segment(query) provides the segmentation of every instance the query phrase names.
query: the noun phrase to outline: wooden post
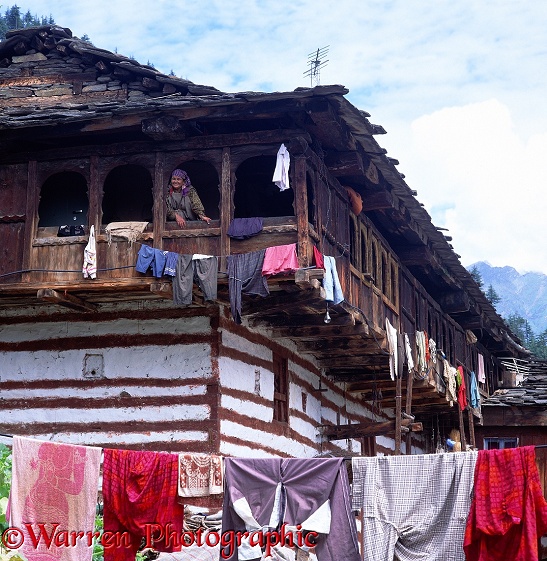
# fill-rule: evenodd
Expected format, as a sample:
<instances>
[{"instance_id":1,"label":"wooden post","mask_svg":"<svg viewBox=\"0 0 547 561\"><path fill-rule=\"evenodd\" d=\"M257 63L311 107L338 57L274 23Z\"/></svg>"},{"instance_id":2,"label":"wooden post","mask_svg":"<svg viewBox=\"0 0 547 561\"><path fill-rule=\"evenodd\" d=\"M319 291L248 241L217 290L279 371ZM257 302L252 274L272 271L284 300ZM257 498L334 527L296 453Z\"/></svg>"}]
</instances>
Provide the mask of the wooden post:
<instances>
[{"instance_id":1,"label":"wooden post","mask_svg":"<svg viewBox=\"0 0 547 561\"><path fill-rule=\"evenodd\" d=\"M227 233L233 214L233 193L235 186L232 186L231 175L231 153L229 147L224 147L222 154L221 181L220 204L220 252L221 256L220 263L220 270L227 270L226 256L230 255L231 248L230 245L230 239Z\"/></svg>"},{"instance_id":2,"label":"wooden post","mask_svg":"<svg viewBox=\"0 0 547 561\"><path fill-rule=\"evenodd\" d=\"M308 208L306 173L307 166L306 159L302 154L295 158L295 163L294 182L293 186L294 192L294 204L297 221L297 240L298 238L297 250L300 267L308 267L311 262L311 247L309 235Z\"/></svg>"},{"instance_id":3,"label":"wooden post","mask_svg":"<svg viewBox=\"0 0 547 561\"><path fill-rule=\"evenodd\" d=\"M37 180L37 163L34 159L28 162L27 175L26 210L25 228L24 235L24 250L22 264L23 270L31 269L33 265L32 258L32 245L36 230L37 222L38 204L39 198ZM23 282L30 282L31 278L31 273L23 273L22 278Z\"/></svg>"},{"instance_id":4,"label":"wooden post","mask_svg":"<svg viewBox=\"0 0 547 561\"><path fill-rule=\"evenodd\" d=\"M471 446L476 447L475 433L474 430L474 417L471 409L469 407L468 409L468 416L470 444Z\"/></svg>"},{"instance_id":5,"label":"wooden post","mask_svg":"<svg viewBox=\"0 0 547 561\"><path fill-rule=\"evenodd\" d=\"M164 161L163 154L157 151L155 161L153 192L153 246L158 249L163 249L163 232L165 228L165 208L163 178L164 174Z\"/></svg>"},{"instance_id":6,"label":"wooden post","mask_svg":"<svg viewBox=\"0 0 547 561\"><path fill-rule=\"evenodd\" d=\"M458 402L456 400L455 405L458 409L459 421L460 437L461 441L462 451L465 451L467 447L466 443L465 430L463 415L461 408Z\"/></svg>"},{"instance_id":7,"label":"wooden post","mask_svg":"<svg viewBox=\"0 0 547 561\"><path fill-rule=\"evenodd\" d=\"M402 422L402 376L396 373L396 391L395 402L396 406L395 415L395 455L401 455L401 437L402 429L401 431Z\"/></svg>"},{"instance_id":8,"label":"wooden post","mask_svg":"<svg viewBox=\"0 0 547 561\"><path fill-rule=\"evenodd\" d=\"M405 413L410 416L412 413L412 404L413 382L413 373L409 369L408 373L407 386L406 398ZM409 455L412 453L412 437L411 432L407 433L405 441L406 445L406 454Z\"/></svg>"},{"instance_id":9,"label":"wooden post","mask_svg":"<svg viewBox=\"0 0 547 561\"><path fill-rule=\"evenodd\" d=\"M98 236L100 232L101 220L101 207L102 191L99 179L99 160L97 154L90 155L89 172L88 201L89 201L88 214L88 226L94 225L95 229L95 235Z\"/></svg>"}]
</instances>

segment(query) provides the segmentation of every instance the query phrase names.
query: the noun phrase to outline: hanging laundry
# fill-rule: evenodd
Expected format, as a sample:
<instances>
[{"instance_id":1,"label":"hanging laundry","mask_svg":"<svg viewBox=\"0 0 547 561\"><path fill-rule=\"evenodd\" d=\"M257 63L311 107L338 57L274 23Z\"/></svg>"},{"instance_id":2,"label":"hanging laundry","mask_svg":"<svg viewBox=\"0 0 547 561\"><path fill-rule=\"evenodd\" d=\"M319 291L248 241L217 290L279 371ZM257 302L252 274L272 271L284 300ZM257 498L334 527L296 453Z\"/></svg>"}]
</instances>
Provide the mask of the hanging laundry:
<instances>
[{"instance_id":1,"label":"hanging laundry","mask_svg":"<svg viewBox=\"0 0 547 561\"><path fill-rule=\"evenodd\" d=\"M322 253L318 250L316 246L313 246L313 250L314 260L316 268L321 269L325 268L324 267L324 261Z\"/></svg>"},{"instance_id":2,"label":"hanging laundry","mask_svg":"<svg viewBox=\"0 0 547 561\"><path fill-rule=\"evenodd\" d=\"M354 510L363 509L363 544L362 555L365 560L384 561L426 559L430 561L464 561L463 542L467 514L472 500L473 476L477 456L476 452L399 456L369 457L353 457L352 462L353 479L352 490L353 494L352 505Z\"/></svg>"},{"instance_id":3,"label":"hanging laundry","mask_svg":"<svg viewBox=\"0 0 547 561\"><path fill-rule=\"evenodd\" d=\"M147 245L141 245L137 257L137 262L135 268L137 272L146 273L151 267L153 276L157 278L162 278L167 259L166 252L151 247Z\"/></svg>"},{"instance_id":4,"label":"hanging laundry","mask_svg":"<svg viewBox=\"0 0 547 561\"><path fill-rule=\"evenodd\" d=\"M425 333L421 331L416 331L415 336L416 340L417 358L417 369L419 374L425 372L427 368L426 358L425 341Z\"/></svg>"},{"instance_id":5,"label":"hanging laundry","mask_svg":"<svg viewBox=\"0 0 547 561\"><path fill-rule=\"evenodd\" d=\"M450 402L450 406L453 406L454 402L458 399L456 383L456 376L457 372L456 368L452 367L446 359L442 359L443 367L443 377L445 381L446 390L445 396L446 400Z\"/></svg>"},{"instance_id":6,"label":"hanging laundry","mask_svg":"<svg viewBox=\"0 0 547 561\"><path fill-rule=\"evenodd\" d=\"M223 493L223 468L221 456L200 454L185 454L181 453L179 456L179 464L178 493L180 497L199 497L217 494Z\"/></svg>"},{"instance_id":7,"label":"hanging laundry","mask_svg":"<svg viewBox=\"0 0 547 561\"><path fill-rule=\"evenodd\" d=\"M179 254L174 252L168 251L166 254L166 261L164 269L164 275L172 276L172 277L176 275L176 268L178 260Z\"/></svg>"},{"instance_id":8,"label":"hanging laundry","mask_svg":"<svg viewBox=\"0 0 547 561\"><path fill-rule=\"evenodd\" d=\"M262 269L264 261L265 249L252 252L227 256L227 264L229 295L232 316L236 324L241 324L241 297L242 293L259 295L264 297L269 295L269 291L266 278L262 274Z\"/></svg>"},{"instance_id":9,"label":"hanging laundry","mask_svg":"<svg viewBox=\"0 0 547 561\"><path fill-rule=\"evenodd\" d=\"M84 257L82 270L84 278L96 279L97 262L96 247L96 242L94 226L92 225L90 229L88 242L84 250Z\"/></svg>"},{"instance_id":10,"label":"hanging laundry","mask_svg":"<svg viewBox=\"0 0 547 561\"><path fill-rule=\"evenodd\" d=\"M409 338L409 335L405 332L404 336L406 359L409 373L413 370L415 365Z\"/></svg>"},{"instance_id":11,"label":"hanging laundry","mask_svg":"<svg viewBox=\"0 0 547 561\"><path fill-rule=\"evenodd\" d=\"M486 381L484 357L482 354L478 354L477 357L477 377L479 382L484 384Z\"/></svg>"},{"instance_id":12,"label":"hanging laundry","mask_svg":"<svg viewBox=\"0 0 547 561\"><path fill-rule=\"evenodd\" d=\"M112 236L122 237L128 241L130 247L144 231L149 222L143 222L127 221L125 222L113 222L108 224L105 228L105 233L106 231L108 245L110 246L112 241Z\"/></svg>"},{"instance_id":13,"label":"hanging laundry","mask_svg":"<svg viewBox=\"0 0 547 561\"><path fill-rule=\"evenodd\" d=\"M390 376L392 380L395 380L395 377L398 371L398 364L397 341L397 332L396 328L392 326L387 316L385 320L386 331L386 335L388 347L389 357L389 366Z\"/></svg>"},{"instance_id":14,"label":"hanging laundry","mask_svg":"<svg viewBox=\"0 0 547 561\"><path fill-rule=\"evenodd\" d=\"M284 191L290 187L289 182L290 155L284 144L281 144L277 154L276 165L273 176L272 181L279 187L280 191Z\"/></svg>"},{"instance_id":15,"label":"hanging laundry","mask_svg":"<svg viewBox=\"0 0 547 561\"><path fill-rule=\"evenodd\" d=\"M344 299L337 271L335 258L331 256L323 256L324 262L325 273L322 284L326 294L326 300L335 304L341 303Z\"/></svg>"},{"instance_id":16,"label":"hanging laundry","mask_svg":"<svg viewBox=\"0 0 547 561\"><path fill-rule=\"evenodd\" d=\"M269 247L266 249L262 271L262 275L269 276L279 274L285 274L292 273L299 268L298 260L296 250L296 243L293 244Z\"/></svg>"},{"instance_id":17,"label":"hanging laundry","mask_svg":"<svg viewBox=\"0 0 547 561\"><path fill-rule=\"evenodd\" d=\"M458 370L460 381L458 388L458 401L461 411L465 410L467 406L467 393L465 381L465 374L462 366L458 366Z\"/></svg>"},{"instance_id":18,"label":"hanging laundry","mask_svg":"<svg viewBox=\"0 0 547 561\"><path fill-rule=\"evenodd\" d=\"M342 458L286 459L277 458L265 459L243 459L225 458L225 488L222 527L223 532L231 531L252 532L284 529L285 535L292 534L294 544L298 543L296 532L317 532L316 543L314 550L318 561L360 561L355 518L350 509L350 497L347 471ZM253 545L252 540L244 539L241 545L226 559L237 560L264 559L260 545ZM274 558L295 559L295 552L282 544L272 547Z\"/></svg>"},{"instance_id":19,"label":"hanging laundry","mask_svg":"<svg viewBox=\"0 0 547 561\"><path fill-rule=\"evenodd\" d=\"M543 496L537 467L535 461L535 450L532 445L518 448L499 450L479 450L475 473L475 486L474 497L470 510L465 535L464 548L467 561L538 561L538 540L547 530L547 503Z\"/></svg>"},{"instance_id":20,"label":"hanging laundry","mask_svg":"<svg viewBox=\"0 0 547 561\"><path fill-rule=\"evenodd\" d=\"M228 228L227 235L232 238L241 240L246 239L259 234L263 229L263 219L260 217L253 217L249 218L234 218L231 222Z\"/></svg>"},{"instance_id":21,"label":"hanging laundry","mask_svg":"<svg viewBox=\"0 0 547 561\"><path fill-rule=\"evenodd\" d=\"M86 539L79 540L73 545L54 540L49 546L43 540L35 547L25 523L30 524L35 536L40 535L40 523L47 534L62 536L64 532L93 532L98 489L101 452L99 448L49 442L13 436L13 460L10 498L11 526L21 529L24 540L20 549L28 561L48 560L79 561L91 560L93 552Z\"/></svg>"},{"instance_id":22,"label":"hanging laundry","mask_svg":"<svg viewBox=\"0 0 547 561\"><path fill-rule=\"evenodd\" d=\"M175 305L184 306L192 304L192 289L194 280L197 283L204 295L204 300L214 300L217 298L218 278L218 258L215 256L205 256L199 259L193 259L193 255L189 254L179 254L175 276L172 277L173 298Z\"/></svg>"},{"instance_id":23,"label":"hanging laundry","mask_svg":"<svg viewBox=\"0 0 547 561\"><path fill-rule=\"evenodd\" d=\"M470 401L471 407L475 409L479 407L481 402L481 398L480 393L478 387L476 376L473 370L470 375Z\"/></svg>"},{"instance_id":24,"label":"hanging laundry","mask_svg":"<svg viewBox=\"0 0 547 561\"><path fill-rule=\"evenodd\" d=\"M104 547L104 561L134 561L142 539L150 530L150 524L155 524L164 529L168 528L175 535L180 536L183 528L184 507L177 500L178 478L178 454L124 450L104 449L103 471L104 531L116 536L126 531L130 537L130 543L119 543L112 547ZM161 539L154 540L154 548L160 551L172 551L180 547L175 539L168 543Z\"/></svg>"}]
</instances>

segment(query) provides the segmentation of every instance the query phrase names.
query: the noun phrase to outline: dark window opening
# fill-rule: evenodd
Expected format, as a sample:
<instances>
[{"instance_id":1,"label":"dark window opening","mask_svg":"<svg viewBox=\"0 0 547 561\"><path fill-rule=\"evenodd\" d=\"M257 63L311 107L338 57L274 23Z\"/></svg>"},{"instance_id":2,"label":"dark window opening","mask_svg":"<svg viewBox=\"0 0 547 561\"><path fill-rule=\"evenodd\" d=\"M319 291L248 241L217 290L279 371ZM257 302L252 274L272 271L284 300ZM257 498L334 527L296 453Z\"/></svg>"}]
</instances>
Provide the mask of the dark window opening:
<instances>
[{"instance_id":1,"label":"dark window opening","mask_svg":"<svg viewBox=\"0 0 547 561\"><path fill-rule=\"evenodd\" d=\"M245 160L238 168L236 172L236 181L234 197L234 218L289 216L294 216L293 200L294 194L292 187L281 192L278 186L273 183L272 179L276 163L276 156L257 156Z\"/></svg>"},{"instance_id":2,"label":"dark window opening","mask_svg":"<svg viewBox=\"0 0 547 561\"><path fill-rule=\"evenodd\" d=\"M152 222L153 210L152 178L148 170L140 166L130 164L117 167L108 174L104 183L104 193L102 205L102 224L121 221L129 221Z\"/></svg>"},{"instance_id":3,"label":"dark window opening","mask_svg":"<svg viewBox=\"0 0 547 561\"><path fill-rule=\"evenodd\" d=\"M514 448L518 447L518 438L506 438L491 437L487 438L484 438L484 450L503 449Z\"/></svg>"},{"instance_id":4,"label":"dark window opening","mask_svg":"<svg viewBox=\"0 0 547 561\"><path fill-rule=\"evenodd\" d=\"M219 176L213 165L208 162L197 160L191 160L177 166L187 173L193 186L194 186L204 207L206 216L215 220L219 219L220 215L219 209L220 203Z\"/></svg>"},{"instance_id":5,"label":"dark window opening","mask_svg":"<svg viewBox=\"0 0 547 561\"><path fill-rule=\"evenodd\" d=\"M382 279L381 284L381 289L383 294L389 297L388 293L390 285L388 277L389 271L387 265L386 255L383 252L381 262L382 271L381 278Z\"/></svg>"},{"instance_id":6,"label":"dark window opening","mask_svg":"<svg viewBox=\"0 0 547 561\"><path fill-rule=\"evenodd\" d=\"M396 266L392 262L391 269L391 297L393 304L397 304L398 300L397 287L398 287L397 276L397 270Z\"/></svg>"},{"instance_id":7,"label":"dark window opening","mask_svg":"<svg viewBox=\"0 0 547 561\"><path fill-rule=\"evenodd\" d=\"M368 266L368 252L366 235L364 231L362 231L361 234L361 271L365 273L370 273Z\"/></svg>"},{"instance_id":8,"label":"dark window opening","mask_svg":"<svg viewBox=\"0 0 547 561\"><path fill-rule=\"evenodd\" d=\"M273 418L273 420L285 423L288 422L289 405L288 386L288 360L279 356L274 354L273 360L274 380Z\"/></svg>"},{"instance_id":9,"label":"dark window opening","mask_svg":"<svg viewBox=\"0 0 547 561\"><path fill-rule=\"evenodd\" d=\"M38 209L39 220L38 227L49 227L67 225L87 225L88 206L87 185L83 176L76 172L62 172L50 176L44 183L40 192L40 201Z\"/></svg>"},{"instance_id":10,"label":"dark window opening","mask_svg":"<svg viewBox=\"0 0 547 561\"><path fill-rule=\"evenodd\" d=\"M371 265L373 278L373 282L377 287L378 285L378 263L376 245L373 241L371 249L371 258L372 262Z\"/></svg>"}]
</instances>

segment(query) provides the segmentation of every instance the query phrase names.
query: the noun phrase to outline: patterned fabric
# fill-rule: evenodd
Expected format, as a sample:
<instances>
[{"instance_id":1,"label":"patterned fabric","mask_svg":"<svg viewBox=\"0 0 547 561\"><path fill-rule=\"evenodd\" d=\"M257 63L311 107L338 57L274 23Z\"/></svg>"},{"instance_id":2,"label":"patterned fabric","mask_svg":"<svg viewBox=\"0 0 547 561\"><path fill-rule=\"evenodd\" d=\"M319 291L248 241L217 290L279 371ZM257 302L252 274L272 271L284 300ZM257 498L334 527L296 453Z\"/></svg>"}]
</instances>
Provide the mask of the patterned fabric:
<instances>
[{"instance_id":1,"label":"patterned fabric","mask_svg":"<svg viewBox=\"0 0 547 561\"><path fill-rule=\"evenodd\" d=\"M110 246L112 242L112 236L122 237L129 242L130 247L144 231L149 222L124 221L126 222L113 222L108 224L105 228L105 233L106 231L108 245Z\"/></svg>"},{"instance_id":2,"label":"patterned fabric","mask_svg":"<svg viewBox=\"0 0 547 561\"><path fill-rule=\"evenodd\" d=\"M362 559L374 561L416 561L420 559L431 561L464 561L464 554L462 546L473 486L473 474L477 456L476 452L357 458L352 458L353 478L353 510L363 509L363 534L364 538Z\"/></svg>"},{"instance_id":3,"label":"patterned fabric","mask_svg":"<svg viewBox=\"0 0 547 561\"><path fill-rule=\"evenodd\" d=\"M30 523L36 536L40 535L40 528L37 524L44 524L46 535L61 535L65 532L90 532L94 531L95 507L97 502L101 449L97 448L35 440L14 436L13 445L13 464L10 502L11 516L11 525L23 529L24 542L20 550L29 561L61 560L66 561L81 561L90 560L92 556L92 547L88 546L87 539L77 540L74 546L53 540L49 546L43 541L34 546L29 533L22 523ZM54 524L58 524L56 530Z\"/></svg>"},{"instance_id":4,"label":"patterned fabric","mask_svg":"<svg viewBox=\"0 0 547 561\"><path fill-rule=\"evenodd\" d=\"M456 368L452 367L446 359L443 359L443 377L445 381L446 385L446 392L445 397L448 402L449 400L451 407L456 400L457 402L456 376L457 371Z\"/></svg>"},{"instance_id":5,"label":"patterned fabric","mask_svg":"<svg viewBox=\"0 0 547 561\"><path fill-rule=\"evenodd\" d=\"M465 535L464 548L468 561L536 561L538 557L538 538L547 531L547 503L543 496L535 459L535 450L533 446L512 449L479 451L475 472L475 494L470 511Z\"/></svg>"},{"instance_id":6,"label":"patterned fabric","mask_svg":"<svg viewBox=\"0 0 547 561\"><path fill-rule=\"evenodd\" d=\"M164 529L171 523L170 530L179 536L183 527L184 507L177 502L178 474L178 455L174 454L125 450L104 449L103 473L104 531L120 536L122 532L128 533L129 539L121 542L112 547L105 547L104 561L134 561L136 553L151 524L157 524ZM162 540L154 542L154 548L160 551L172 551L177 543L165 545Z\"/></svg>"},{"instance_id":7,"label":"patterned fabric","mask_svg":"<svg viewBox=\"0 0 547 561\"><path fill-rule=\"evenodd\" d=\"M179 454L179 468L178 491L180 497L194 497L207 496L213 494L221 494L223 491L223 479L222 458L215 455L191 454Z\"/></svg>"},{"instance_id":8,"label":"patterned fabric","mask_svg":"<svg viewBox=\"0 0 547 561\"><path fill-rule=\"evenodd\" d=\"M292 273L299 268L298 260L296 250L296 243L279 246L268 247L265 252L262 274L266 276Z\"/></svg>"}]
</instances>

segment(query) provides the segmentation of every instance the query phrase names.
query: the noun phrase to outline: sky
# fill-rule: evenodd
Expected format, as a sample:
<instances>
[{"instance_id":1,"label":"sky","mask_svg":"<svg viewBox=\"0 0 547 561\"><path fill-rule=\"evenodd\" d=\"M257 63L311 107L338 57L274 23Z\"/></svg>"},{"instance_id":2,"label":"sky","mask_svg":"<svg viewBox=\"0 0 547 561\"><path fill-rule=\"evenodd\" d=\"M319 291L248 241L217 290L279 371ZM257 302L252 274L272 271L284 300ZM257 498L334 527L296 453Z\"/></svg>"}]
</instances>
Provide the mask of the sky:
<instances>
[{"instance_id":1,"label":"sky","mask_svg":"<svg viewBox=\"0 0 547 561\"><path fill-rule=\"evenodd\" d=\"M430 214L435 225L446 229L464 267L483 260L494 266L512 266L520 272L547 272L547 0L538 0L298 0L21 0L17 5L36 16L51 15L59 26L70 28L77 37L87 34L94 45L152 64L160 71L228 92L255 91L290 91L313 84L306 76L309 55L319 48L328 47L319 78L321 85L341 84L349 88L348 101L371 114L370 121L386 128L387 134L375 138L399 163L397 167ZM1 5L4 12L14 2Z\"/></svg>"}]
</instances>

